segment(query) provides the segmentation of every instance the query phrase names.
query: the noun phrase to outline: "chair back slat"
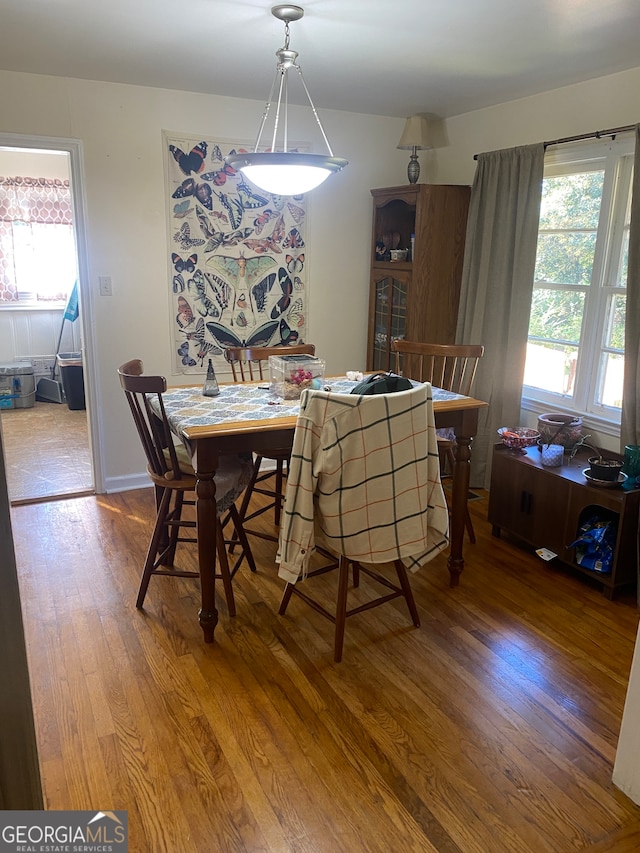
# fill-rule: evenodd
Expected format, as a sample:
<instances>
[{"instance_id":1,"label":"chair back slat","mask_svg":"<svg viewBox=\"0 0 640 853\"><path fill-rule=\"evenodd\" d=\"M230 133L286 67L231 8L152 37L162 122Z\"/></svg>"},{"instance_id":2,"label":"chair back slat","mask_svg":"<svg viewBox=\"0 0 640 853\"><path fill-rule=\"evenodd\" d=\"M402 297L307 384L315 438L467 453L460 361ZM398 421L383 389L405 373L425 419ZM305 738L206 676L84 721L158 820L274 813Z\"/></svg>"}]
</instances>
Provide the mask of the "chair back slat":
<instances>
[{"instance_id":1,"label":"chair back slat","mask_svg":"<svg viewBox=\"0 0 640 853\"><path fill-rule=\"evenodd\" d=\"M392 342L391 348L395 355L395 372L418 381L429 382L436 387L469 397L476 373L479 359L484 355L484 347L480 345L446 345L407 341L398 339Z\"/></svg>"},{"instance_id":2,"label":"chair back slat","mask_svg":"<svg viewBox=\"0 0 640 853\"><path fill-rule=\"evenodd\" d=\"M169 473L175 480L182 477L170 428L163 401L162 394L166 389L166 379L161 376L143 375L143 366L141 361L136 359L122 365L118 370L118 375L132 414L137 431L145 452L149 471L163 479ZM156 414L151 405L151 399L154 395L157 399L160 416Z\"/></svg>"},{"instance_id":3,"label":"chair back slat","mask_svg":"<svg viewBox=\"0 0 640 853\"><path fill-rule=\"evenodd\" d=\"M225 349L225 358L231 367L234 382L238 383L263 380L269 378L268 367L268 360L270 356L276 356L300 354L315 355L315 346L311 344L301 344L293 346L258 347L229 347Z\"/></svg>"}]
</instances>

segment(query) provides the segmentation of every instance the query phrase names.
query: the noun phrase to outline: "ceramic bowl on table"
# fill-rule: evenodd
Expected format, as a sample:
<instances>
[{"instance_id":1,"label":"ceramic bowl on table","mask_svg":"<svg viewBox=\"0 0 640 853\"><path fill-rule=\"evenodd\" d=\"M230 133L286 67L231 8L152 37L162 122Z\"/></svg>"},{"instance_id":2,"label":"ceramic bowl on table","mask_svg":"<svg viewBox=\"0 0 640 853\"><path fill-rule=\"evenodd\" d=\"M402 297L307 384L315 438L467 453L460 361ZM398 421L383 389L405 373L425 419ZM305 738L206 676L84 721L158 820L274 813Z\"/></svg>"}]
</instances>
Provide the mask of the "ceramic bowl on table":
<instances>
[{"instance_id":1,"label":"ceramic bowl on table","mask_svg":"<svg viewBox=\"0 0 640 853\"><path fill-rule=\"evenodd\" d=\"M528 447L534 446L540 438L540 431L531 428L521 427L512 428L506 427L502 427L497 431L503 442L508 448L518 450L523 450Z\"/></svg>"}]
</instances>

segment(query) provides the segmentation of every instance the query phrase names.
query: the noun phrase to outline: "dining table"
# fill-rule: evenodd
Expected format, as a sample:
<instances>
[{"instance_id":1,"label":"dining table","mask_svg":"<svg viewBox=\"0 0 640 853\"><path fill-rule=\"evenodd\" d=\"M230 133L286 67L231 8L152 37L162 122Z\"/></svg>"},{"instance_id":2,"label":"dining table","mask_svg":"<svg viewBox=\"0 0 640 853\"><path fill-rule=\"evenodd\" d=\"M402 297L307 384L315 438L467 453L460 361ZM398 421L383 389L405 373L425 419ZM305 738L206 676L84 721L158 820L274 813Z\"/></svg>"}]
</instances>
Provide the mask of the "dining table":
<instances>
[{"instance_id":1,"label":"dining table","mask_svg":"<svg viewBox=\"0 0 640 853\"><path fill-rule=\"evenodd\" d=\"M196 516L201 602L198 618L206 642L213 642L219 615L215 605L216 532L212 521L216 512L216 490L214 478L220 455L251 452L268 455L268 451L292 446L299 408L299 399L283 399L273 392L267 382L220 384L220 394L215 397L203 397L202 386L182 386L169 388L162 396L171 429L190 452L196 477ZM451 587L457 587L464 568L463 546L470 471L471 442L478 429L479 411L487 406L487 402L432 387L436 428L451 428L455 436L455 462L452 479L452 493L450 505L450 544L447 564ZM357 383L342 377L326 379L325 388L338 393L349 393Z\"/></svg>"}]
</instances>

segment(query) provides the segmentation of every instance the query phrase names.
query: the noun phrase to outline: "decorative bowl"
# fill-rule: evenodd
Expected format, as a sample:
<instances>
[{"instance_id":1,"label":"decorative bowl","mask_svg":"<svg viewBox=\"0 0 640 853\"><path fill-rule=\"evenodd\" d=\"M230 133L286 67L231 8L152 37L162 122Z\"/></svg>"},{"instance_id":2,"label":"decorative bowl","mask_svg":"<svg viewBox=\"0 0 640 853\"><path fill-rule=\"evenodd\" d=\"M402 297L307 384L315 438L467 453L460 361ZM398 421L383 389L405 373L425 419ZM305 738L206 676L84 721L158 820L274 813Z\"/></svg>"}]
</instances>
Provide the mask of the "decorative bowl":
<instances>
[{"instance_id":1,"label":"decorative bowl","mask_svg":"<svg viewBox=\"0 0 640 853\"><path fill-rule=\"evenodd\" d=\"M538 417L537 427L540 432L542 443L547 444L551 443L561 445L565 447L572 447L581 439L582 423L582 418L561 413L546 413Z\"/></svg>"},{"instance_id":2,"label":"decorative bowl","mask_svg":"<svg viewBox=\"0 0 640 853\"><path fill-rule=\"evenodd\" d=\"M502 427L497 431L503 442L508 448L521 450L527 447L534 446L540 438L540 431L531 428L521 427L514 428Z\"/></svg>"},{"instance_id":3,"label":"decorative bowl","mask_svg":"<svg viewBox=\"0 0 640 853\"><path fill-rule=\"evenodd\" d=\"M622 460L616 459L609 459L597 456L593 456L588 459L590 467L589 471L591 479L603 481L611 481L617 483L624 464Z\"/></svg>"}]
</instances>

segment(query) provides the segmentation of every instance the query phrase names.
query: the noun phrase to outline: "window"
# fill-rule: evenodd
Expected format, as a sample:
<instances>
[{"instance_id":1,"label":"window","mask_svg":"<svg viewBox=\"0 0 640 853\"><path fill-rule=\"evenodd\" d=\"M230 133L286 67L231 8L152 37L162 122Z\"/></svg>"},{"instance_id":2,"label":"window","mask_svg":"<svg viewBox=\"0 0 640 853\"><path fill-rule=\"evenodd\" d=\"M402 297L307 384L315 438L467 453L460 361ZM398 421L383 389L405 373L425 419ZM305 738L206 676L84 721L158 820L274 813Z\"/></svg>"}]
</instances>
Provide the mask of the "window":
<instances>
[{"instance_id":1,"label":"window","mask_svg":"<svg viewBox=\"0 0 640 853\"><path fill-rule=\"evenodd\" d=\"M50 307L65 303L77 277L76 252L71 211L71 199L68 181L22 177L0 179L0 306L8 307L42 305Z\"/></svg>"},{"instance_id":2,"label":"window","mask_svg":"<svg viewBox=\"0 0 640 853\"><path fill-rule=\"evenodd\" d=\"M633 138L601 141L579 146L562 146L546 155L535 272L523 392L525 404L532 408L573 411L602 424L620 422L624 360L624 330L633 148Z\"/></svg>"}]
</instances>

